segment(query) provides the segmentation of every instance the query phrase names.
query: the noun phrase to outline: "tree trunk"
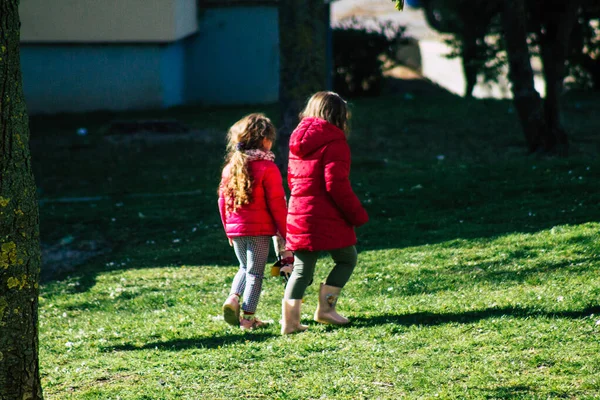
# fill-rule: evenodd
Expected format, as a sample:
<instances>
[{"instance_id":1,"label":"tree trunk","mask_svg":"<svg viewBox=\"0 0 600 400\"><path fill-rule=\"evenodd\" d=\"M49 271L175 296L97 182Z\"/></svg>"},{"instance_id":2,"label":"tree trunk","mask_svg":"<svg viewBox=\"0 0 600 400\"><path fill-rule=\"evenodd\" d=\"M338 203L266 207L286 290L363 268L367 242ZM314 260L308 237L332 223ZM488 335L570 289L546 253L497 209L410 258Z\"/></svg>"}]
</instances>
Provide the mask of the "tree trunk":
<instances>
[{"instance_id":1,"label":"tree trunk","mask_svg":"<svg viewBox=\"0 0 600 400\"><path fill-rule=\"evenodd\" d=\"M544 151L549 152L554 152L565 157L568 152L568 138L560 120L560 108L559 99L562 92L566 69L565 64L569 48L571 34L576 20L578 5L576 1L572 1L567 4L561 2L549 7L546 3L541 13L544 30L540 32L540 44L546 90L546 97L544 103L544 108L546 128L544 138Z\"/></svg>"},{"instance_id":2,"label":"tree trunk","mask_svg":"<svg viewBox=\"0 0 600 400\"><path fill-rule=\"evenodd\" d=\"M526 13L524 0L504 0L503 20L505 41L509 64L509 75L512 85L513 101L523 128L529 152L533 153L543 148L542 138L545 126L542 104L539 93L535 90L533 70L531 66L530 55L527 40Z\"/></svg>"},{"instance_id":3,"label":"tree trunk","mask_svg":"<svg viewBox=\"0 0 600 400\"><path fill-rule=\"evenodd\" d=\"M465 92L464 97L469 98L473 97L473 92L477 82L477 78L480 68L477 45L477 38L472 31L465 27L462 37L462 61L463 73L465 80Z\"/></svg>"},{"instance_id":4,"label":"tree trunk","mask_svg":"<svg viewBox=\"0 0 600 400\"><path fill-rule=\"evenodd\" d=\"M283 171L287 171L288 145L290 136L298 121L298 115L305 101L315 92L326 89L327 75L326 49L327 45L327 10L330 5L323 0L280 0L279 13L280 63L280 101L281 123L278 133L279 164Z\"/></svg>"},{"instance_id":5,"label":"tree trunk","mask_svg":"<svg viewBox=\"0 0 600 400\"><path fill-rule=\"evenodd\" d=\"M34 400L43 398L40 382L38 362L38 281L40 268L39 221L35 186L30 162L28 117L24 100L20 67L18 0L0 0L0 284L0 400Z\"/></svg>"},{"instance_id":6,"label":"tree trunk","mask_svg":"<svg viewBox=\"0 0 600 400\"><path fill-rule=\"evenodd\" d=\"M460 17L462 27L460 33L462 37L462 55L463 71L466 83L465 90L465 97L472 97L472 93L477 83L477 78L480 73L484 71L488 59L487 50L486 37L490 32L494 17L500 13L502 9L502 5L500 0L465 0L454 4L456 4L457 13Z\"/></svg>"}]
</instances>

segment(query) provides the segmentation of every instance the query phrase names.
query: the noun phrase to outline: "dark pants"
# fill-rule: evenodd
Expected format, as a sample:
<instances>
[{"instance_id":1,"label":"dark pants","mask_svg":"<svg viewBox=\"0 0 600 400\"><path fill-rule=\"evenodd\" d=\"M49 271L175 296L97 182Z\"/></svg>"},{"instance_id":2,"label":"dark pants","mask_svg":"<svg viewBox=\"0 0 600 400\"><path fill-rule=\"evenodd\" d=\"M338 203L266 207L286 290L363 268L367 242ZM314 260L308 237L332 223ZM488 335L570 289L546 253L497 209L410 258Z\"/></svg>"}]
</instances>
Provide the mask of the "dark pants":
<instances>
[{"instance_id":1,"label":"dark pants","mask_svg":"<svg viewBox=\"0 0 600 400\"><path fill-rule=\"evenodd\" d=\"M307 288L313 279L315 268L320 252L300 251L294 253L295 259L293 272L286 286L285 293L285 299L302 299ZM336 264L328 276L326 281L326 285L343 288L348 281L357 263L357 252L354 246L328 251Z\"/></svg>"}]
</instances>

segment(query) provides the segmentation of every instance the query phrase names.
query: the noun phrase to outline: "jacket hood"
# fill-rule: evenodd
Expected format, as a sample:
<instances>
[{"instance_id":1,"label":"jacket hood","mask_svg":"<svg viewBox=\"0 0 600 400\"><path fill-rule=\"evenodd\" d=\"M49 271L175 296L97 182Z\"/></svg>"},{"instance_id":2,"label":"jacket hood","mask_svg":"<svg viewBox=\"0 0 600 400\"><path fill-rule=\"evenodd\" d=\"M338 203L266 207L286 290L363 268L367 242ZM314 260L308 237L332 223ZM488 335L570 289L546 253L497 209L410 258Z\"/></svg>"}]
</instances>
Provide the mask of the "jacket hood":
<instances>
[{"instance_id":1,"label":"jacket hood","mask_svg":"<svg viewBox=\"0 0 600 400\"><path fill-rule=\"evenodd\" d=\"M313 117L309 117L303 119L291 135L289 146L291 153L299 157L303 157L332 142L338 140L346 140L344 132L334 125L322 119Z\"/></svg>"}]
</instances>

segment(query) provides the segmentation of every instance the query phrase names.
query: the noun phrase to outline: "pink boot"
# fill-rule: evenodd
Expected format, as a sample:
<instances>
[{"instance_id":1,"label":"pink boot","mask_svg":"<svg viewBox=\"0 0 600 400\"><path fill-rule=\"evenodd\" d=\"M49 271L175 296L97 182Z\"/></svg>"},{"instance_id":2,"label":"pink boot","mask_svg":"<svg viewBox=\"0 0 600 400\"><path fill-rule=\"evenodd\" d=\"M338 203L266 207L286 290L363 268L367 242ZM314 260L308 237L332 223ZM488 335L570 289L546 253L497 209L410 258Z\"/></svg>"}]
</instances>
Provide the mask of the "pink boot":
<instances>
[{"instance_id":1,"label":"pink boot","mask_svg":"<svg viewBox=\"0 0 600 400\"><path fill-rule=\"evenodd\" d=\"M336 311L336 304L342 288L321 284L319 294L319 302L314 315L314 320L320 323L338 325L345 325L349 323L348 319L340 315Z\"/></svg>"},{"instance_id":2,"label":"pink boot","mask_svg":"<svg viewBox=\"0 0 600 400\"><path fill-rule=\"evenodd\" d=\"M290 334L298 332L302 332L308 329L308 326L302 325L300 321L301 319L301 310L302 300L290 299L282 299L282 313L281 330L281 334L284 335Z\"/></svg>"},{"instance_id":3,"label":"pink boot","mask_svg":"<svg viewBox=\"0 0 600 400\"><path fill-rule=\"evenodd\" d=\"M239 295L235 294L231 294L227 299L223 305L223 315L224 319L229 325L236 326L240 326L240 314Z\"/></svg>"}]
</instances>

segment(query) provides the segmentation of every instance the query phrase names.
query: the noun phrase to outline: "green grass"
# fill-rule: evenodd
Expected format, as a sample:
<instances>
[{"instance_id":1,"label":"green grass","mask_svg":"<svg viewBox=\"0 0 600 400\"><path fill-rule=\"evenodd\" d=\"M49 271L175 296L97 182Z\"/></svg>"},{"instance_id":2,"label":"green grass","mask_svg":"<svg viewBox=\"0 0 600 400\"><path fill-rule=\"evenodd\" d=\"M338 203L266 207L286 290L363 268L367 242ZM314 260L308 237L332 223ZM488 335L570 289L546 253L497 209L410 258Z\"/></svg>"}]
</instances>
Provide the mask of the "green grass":
<instances>
[{"instance_id":1,"label":"green grass","mask_svg":"<svg viewBox=\"0 0 600 400\"><path fill-rule=\"evenodd\" d=\"M411 101L390 97L354 101L352 184L368 209L372 221L359 230L359 264L338 305L353 321L350 327L338 328L309 323L316 299L316 284L308 289L302 317L311 330L288 338L279 336L280 301L284 288L278 279L267 279L258 313L275 324L259 332L245 334L224 324L219 312L236 270L236 260L222 233L214 196L222 162L224 130L239 117L253 110L275 116L276 106L211 109L187 108L145 113L105 113L33 118L32 149L40 194L42 242L53 245L70 234L76 244L97 239L112 251L70 271L43 271L40 307L40 356L44 390L48 399L387 399L410 398L501 399L600 398L600 207L599 118L593 113L600 105L598 97L565 98L565 123L572 137L571 158L561 159L525 155L522 135L508 101L469 101L451 97L416 98ZM110 119L158 117L177 118L206 133L202 141L114 145L102 139ZM97 200L77 203L50 202L58 197L105 196ZM317 281L324 278L332 262L324 257L317 270ZM91 134L85 140L74 135L78 127L87 126ZM187 192L178 196L137 197L137 193L165 194Z\"/></svg>"}]
</instances>

